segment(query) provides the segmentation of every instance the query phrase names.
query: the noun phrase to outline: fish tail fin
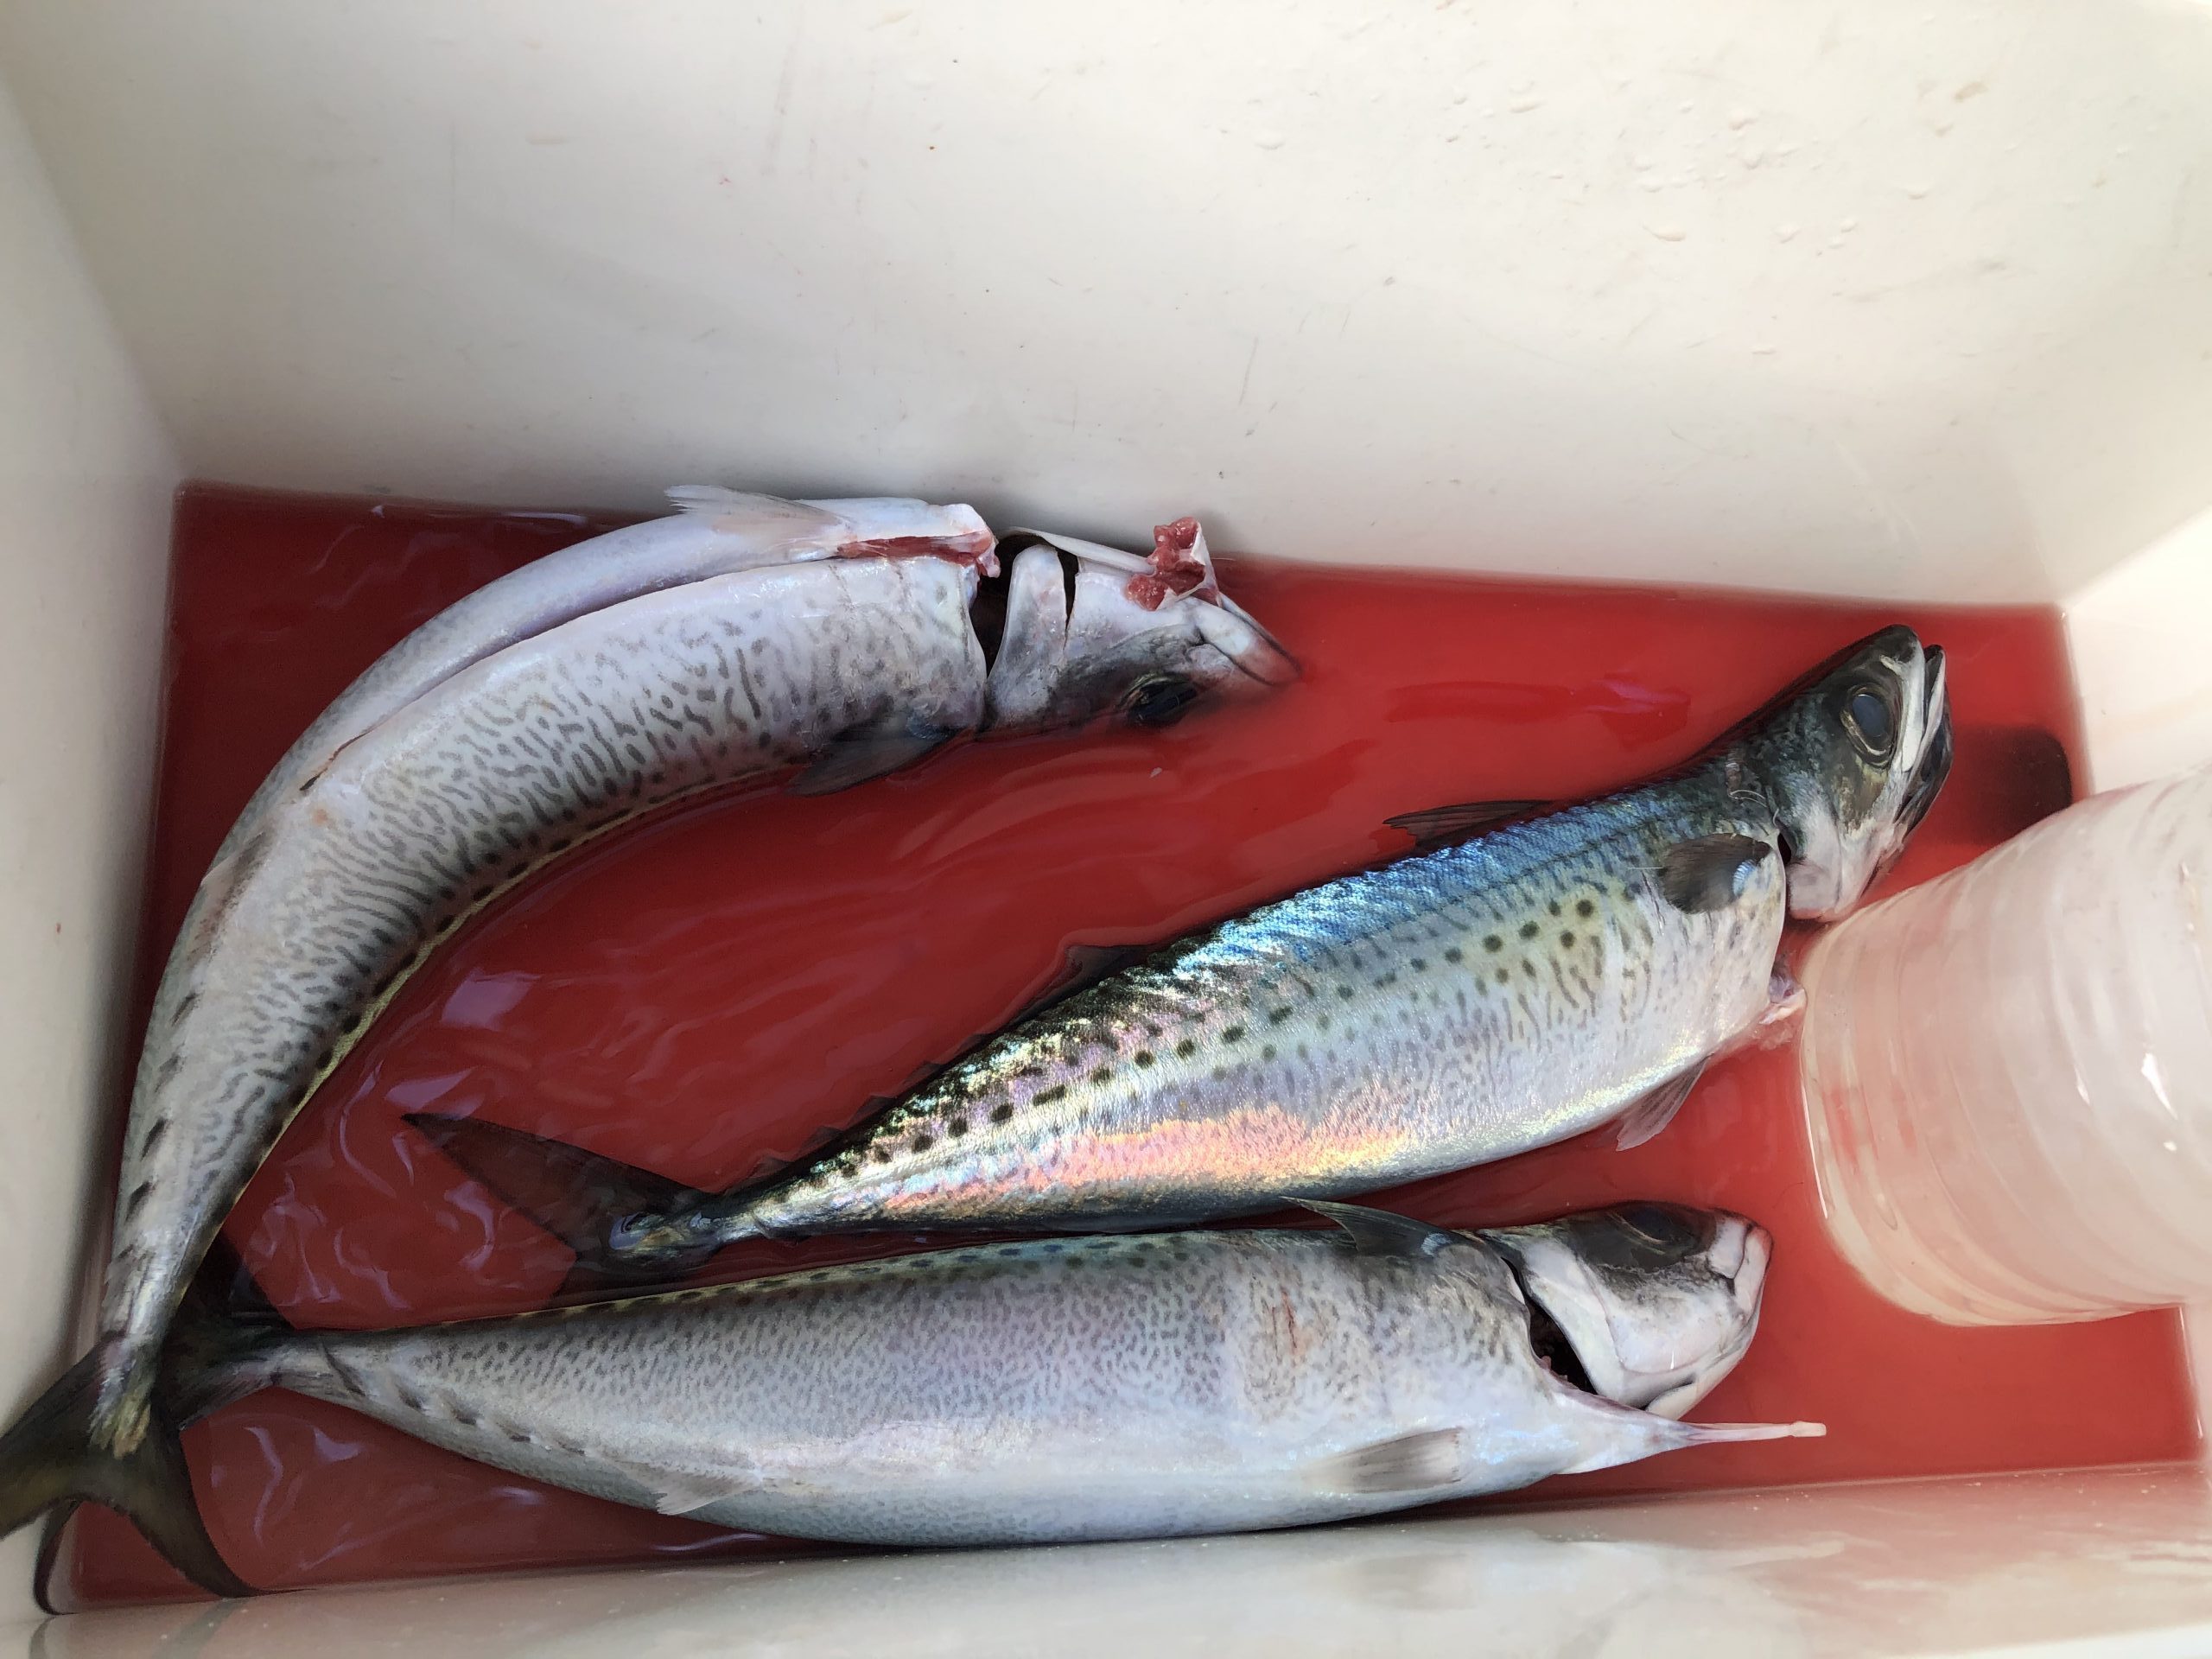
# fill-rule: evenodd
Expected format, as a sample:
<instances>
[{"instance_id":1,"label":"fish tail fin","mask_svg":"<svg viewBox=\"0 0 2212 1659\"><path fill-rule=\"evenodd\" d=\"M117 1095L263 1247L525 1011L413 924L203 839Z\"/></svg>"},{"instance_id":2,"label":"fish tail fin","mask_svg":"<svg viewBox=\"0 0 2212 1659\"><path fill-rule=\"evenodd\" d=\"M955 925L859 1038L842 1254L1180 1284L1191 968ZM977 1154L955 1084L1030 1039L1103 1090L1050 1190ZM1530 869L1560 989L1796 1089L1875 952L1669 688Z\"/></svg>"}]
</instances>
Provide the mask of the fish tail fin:
<instances>
[{"instance_id":1,"label":"fish tail fin","mask_svg":"<svg viewBox=\"0 0 2212 1659\"><path fill-rule=\"evenodd\" d=\"M408 1115L406 1120L466 1173L575 1252L577 1260L560 1289L563 1296L597 1294L679 1279L702 1266L724 1244L742 1235L743 1229L710 1225L704 1211L713 1196L664 1177L566 1143L477 1119L424 1112Z\"/></svg>"},{"instance_id":2,"label":"fish tail fin","mask_svg":"<svg viewBox=\"0 0 2212 1659\"><path fill-rule=\"evenodd\" d=\"M0 1437L0 1535L13 1531L52 1510L65 1517L79 1502L96 1502L127 1517L163 1556L201 1587L220 1597L248 1596L255 1592L225 1563L201 1517L175 1425L159 1409L129 1450L119 1449L118 1437L103 1431L99 1408L105 1379L120 1361L118 1344L104 1343L72 1366ZM41 1545L35 1591L41 1606L53 1610L48 1577L59 1556L59 1518Z\"/></svg>"}]
</instances>

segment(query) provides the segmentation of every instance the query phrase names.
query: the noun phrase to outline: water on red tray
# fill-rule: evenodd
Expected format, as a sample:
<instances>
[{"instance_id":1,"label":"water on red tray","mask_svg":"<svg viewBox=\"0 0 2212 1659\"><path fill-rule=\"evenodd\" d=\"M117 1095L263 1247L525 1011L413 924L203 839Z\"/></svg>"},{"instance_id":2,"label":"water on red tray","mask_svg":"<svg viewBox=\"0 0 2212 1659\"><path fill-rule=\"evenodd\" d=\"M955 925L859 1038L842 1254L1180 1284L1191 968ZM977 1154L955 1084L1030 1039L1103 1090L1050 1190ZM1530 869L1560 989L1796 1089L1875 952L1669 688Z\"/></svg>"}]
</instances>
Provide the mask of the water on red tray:
<instances>
[{"instance_id":1,"label":"water on red tray","mask_svg":"<svg viewBox=\"0 0 2212 1659\"><path fill-rule=\"evenodd\" d=\"M467 929L416 977L277 1147L226 1228L271 1298L302 1325L372 1327L534 1306L563 1277L567 1254L459 1173L400 1121L408 1110L479 1113L711 1187L794 1154L1025 1002L1076 942L1152 941L1404 849L1388 817L1445 801L1588 796L1672 765L1840 644L1899 619L1946 646L1959 741L1955 775L1891 883L1935 875L2064 803L2079 734L2058 620L2049 609L1944 609L1229 563L1224 585L1300 655L1305 677L1259 704L1210 709L1171 729L975 744L844 794L810 799L763 791L677 809L558 865ZM1539 1498L2171 1459L2191 1454L2196 1430L2174 1316L2043 1328L1953 1330L1893 1309L1860 1285L1824 1239L1788 1049L1717 1065L1668 1132L1626 1154L1605 1133L1378 1198L1444 1224L1514 1223L1634 1195L1731 1206L1762 1220L1777 1241L1761 1332L1748 1358L1698 1414L1711 1419L1822 1419L1827 1439L1717 1448L1544 1484ZM211 852L264 770L358 670L420 621L492 577L613 521L201 490L187 493L177 515L167 713L139 1008ZM264 1586L808 1548L618 1506L480 1467L335 1407L272 1390L226 1408L186 1436L213 1535L238 1572ZM85 1605L181 1594L181 1584L120 1521L90 1510L77 1524L73 1585ZM727 1276L911 1248L911 1239L742 1246L716 1264Z\"/></svg>"}]
</instances>

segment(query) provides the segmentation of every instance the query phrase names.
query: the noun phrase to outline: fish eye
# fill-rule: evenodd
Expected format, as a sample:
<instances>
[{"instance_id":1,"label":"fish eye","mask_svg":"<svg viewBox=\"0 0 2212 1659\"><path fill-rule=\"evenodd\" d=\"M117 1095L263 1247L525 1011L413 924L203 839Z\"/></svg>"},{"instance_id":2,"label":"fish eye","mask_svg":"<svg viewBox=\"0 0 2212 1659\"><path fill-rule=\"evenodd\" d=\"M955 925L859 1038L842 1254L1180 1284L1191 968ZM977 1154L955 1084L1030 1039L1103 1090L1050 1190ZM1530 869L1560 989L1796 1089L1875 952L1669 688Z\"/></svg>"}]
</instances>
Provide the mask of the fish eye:
<instances>
[{"instance_id":1,"label":"fish eye","mask_svg":"<svg viewBox=\"0 0 2212 1659\"><path fill-rule=\"evenodd\" d=\"M1174 724L1199 696L1199 689L1191 681L1179 676L1155 674L1139 681L1124 697L1122 709L1129 724L1147 728L1160 728Z\"/></svg>"},{"instance_id":2,"label":"fish eye","mask_svg":"<svg viewBox=\"0 0 2212 1659\"><path fill-rule=\"evenodd\" d=\"M1846 730L1859 747L1872 760L1886 760L1893 751L1897 734L1897 721L1891 704L1880 690L1871 685L1862 684L1853 687L1845 696L1840 717Z\"/></svg>"}]
</instances>

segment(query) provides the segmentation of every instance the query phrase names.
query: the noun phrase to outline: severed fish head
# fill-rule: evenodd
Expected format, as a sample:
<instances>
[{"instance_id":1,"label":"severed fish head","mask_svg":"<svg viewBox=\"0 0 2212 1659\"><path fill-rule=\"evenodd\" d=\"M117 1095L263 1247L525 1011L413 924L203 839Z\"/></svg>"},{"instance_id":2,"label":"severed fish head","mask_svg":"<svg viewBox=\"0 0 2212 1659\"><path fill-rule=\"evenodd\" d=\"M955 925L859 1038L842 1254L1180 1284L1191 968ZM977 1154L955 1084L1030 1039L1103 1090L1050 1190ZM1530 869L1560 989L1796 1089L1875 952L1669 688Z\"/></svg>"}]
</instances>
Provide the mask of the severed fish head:
<instances>
[{"instance_id":1,"label":"severed fish head","mask_svg":"<svg viewBox=\"0 0 2212 1659\"><path fill-rule=\"evenodd\" d=\"M1530 1305L1536 1348L1556 1372L1616 1402L1678 1420L1730 1372L1746 1351L1755 1332L1771 1243L1766 1230L1732 1212L1643 1201L1577 1214L1552 1223L1485 1230L1482 1236L1509 1262Z\"/></svg>"},{"instance_id":2,"label":"severed fish head","mask_svg":"<svg viewBox=\"0 0 2212 1659\"><path fill-rule=\"evenodd\" d=\"M1000 733L1058 729L1109 717L1141 728L1170 725L1209 696L1253 696L1297 677L1297 664L1257 623L1222 593L1198 523L1188 518L1156 528L1153 551L1141 555L1057 534L1015 531L1001 543L1001 556L1012 555L1005 593L1003 624L989 671L988 728Z\"/></svg>"},{"instance_id":3,"label":"severed fish head","mask_svg":"<svg viewBox=\"0 0 2212 1659\"><path fill-rule=\"evenodd\" d=\"M1923 645L1910 628L1897 625L1872 635L1831 658L1743 728L1738 753L1763 785L1781 827L1791 914L1806 919L1831 919L1849 911L1893 862L1924 817L1951 768L1953 743L1942 649Z\"/></svg>"}]
</instances>

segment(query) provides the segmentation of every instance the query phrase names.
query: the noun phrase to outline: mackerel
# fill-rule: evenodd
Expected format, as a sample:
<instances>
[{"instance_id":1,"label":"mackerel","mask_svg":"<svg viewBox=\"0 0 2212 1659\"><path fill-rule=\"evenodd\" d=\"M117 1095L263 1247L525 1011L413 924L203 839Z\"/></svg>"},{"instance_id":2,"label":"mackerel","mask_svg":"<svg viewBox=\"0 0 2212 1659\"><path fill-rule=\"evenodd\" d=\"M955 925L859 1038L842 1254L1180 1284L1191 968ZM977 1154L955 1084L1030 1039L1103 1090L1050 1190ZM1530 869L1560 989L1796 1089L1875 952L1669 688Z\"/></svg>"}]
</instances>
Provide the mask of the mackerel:
<instances>
[{"instance_id":1,"label":"mackerel","mask_svg":"<svg viewBox=\"0 0 2212 1659\"><path fill-rule=\"evenodd\" d=\"M490 1466L626 1503L781 1535L879 1545L994 1545L1173 1535L1325 1522L1525 1485L1552 1474L1603 1468L1681 1447L1821 1433L1816 1425L1693 1425L1619 1406L1574 1386L1542 1362L1530 1339L1530 1310L1506 1257L1483 1239L1372 1210L1315 1203L1333 1229L1095 1236L984 1245L502 1319L381 1332L296 1332L267 1325L188 1332L173 1373L182 1419L270 1385L340 1403Z\"/></svg>"},{"instance_id":2,"label":"mackerel","mask_svg":"<svg viewBox=\"0 0 2212 1659\"><path fill-rule=\"evenodd\" d=\"M1045 729L1109 714L1158 725L1210 693L1261 690L1295 672L1279 646L1222 597L1195 522L1162 526L1150 556L1025 537L1007 576L1007 620L991 661L969 612L999 554L971 508L892 501L794 504L695 487L676 492L682 514L575 546L493 584L422 627L361 677L290 750L251 802L197 892L156 993L133 1094L96 1344L0 1440L0 1532L55 1504L91 1497L125 1511L168 1553L220 1573L188 1503L172 1426L155 1422L153 1377L175 1309L222 1220L276 1139L407 978L467 918L546 862L647 810L703 791L796 771L801 790L838 789L911 762L962 735Z\"/></svg>"},{"instance_id":3,"label":"mackerel","mask_svg":"<svg viewBox=\"0 0 2212 1659\"><path fill-rule=\"evenodd\" d=\"M867 1230L1091 1229L1181 1224L1274 1209L1290 1193L1339 1197L1510 1156L1622 1119L1627 1143L1654 1135L1687 1096L1704 1063L1790 1007L1791 988L1775 973L1784 917L1827 918L1849 908L1894 858L1944 779L1951 753L1942 653L1895 626L1848 648L1671 778L1480 833L1495 808L1446 808L1401 820L1420 835L1461 839L1320 885L1175 942L1020 1020L823 1150L770 1179L709 1194L486 1121L419 1114L411 1119L461 1164L577 1251L572 1288L666 1279L745 1238Z\"/></svg>"}]
</instances>

